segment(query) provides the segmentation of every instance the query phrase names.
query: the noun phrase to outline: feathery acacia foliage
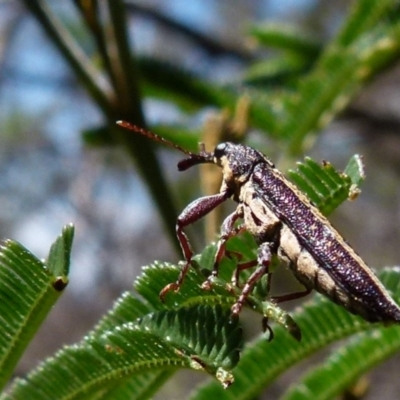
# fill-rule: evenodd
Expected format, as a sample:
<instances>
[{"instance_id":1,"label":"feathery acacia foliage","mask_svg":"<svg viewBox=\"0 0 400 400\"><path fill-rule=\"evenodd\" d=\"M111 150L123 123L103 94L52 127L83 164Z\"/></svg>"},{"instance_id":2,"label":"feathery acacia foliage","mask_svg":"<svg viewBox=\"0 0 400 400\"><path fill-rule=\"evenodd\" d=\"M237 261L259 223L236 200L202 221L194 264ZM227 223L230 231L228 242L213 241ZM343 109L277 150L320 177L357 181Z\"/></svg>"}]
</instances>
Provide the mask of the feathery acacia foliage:
<instances>
[{"instance_id":1,"label":"feathery acacia foliage","mask_svg":"<svg viewBox=\"0 0 400 400\"><path fill-rule=\"evenodd\" d=\"M215 247L213 243L198 255L181 291L167 296L165 305L157 297L163 287L176 279L179 266L157 262L145 268L134 284L140 299L130 293L123 293L113 308L81 342L62 349L23 378L15 379L0 399L148 399L180 368L190 368L208 373L216 379L196 389L190 398L252 399L294 364L335 342L342 340L340 349L304 376L299 384L288 389L285 399L334 398L362 374L387 358L400 348L400 328L368 324L320 296L315 297L289 316L275 306L274 339L269 343L263 335L243 349L242 330L238 321L231 321L229 309L236 298L227 288L226 283L234 266L234 260L224 259L220 280L211 291L200 289L207 269L211 269ZM400 53L400 15L396 0L357 0L339 31L325 44L292 28L272 24L255 26L249 32L261 47L273 47L276 53L273 58L253 60L242 78L250 100L250 107L247 124L277 142L283 152L286 164L295 167L292 157L300 155L324 127L344 109L363 85L397 60ZM151 96L171 102L188 114L210 106L226 109L233 113L241 93L233 86L221 86L211 83L176 65L168 65L150 57L144 58L131 53L127 32L127 9L123 1L88 2L74 1L89 36L93 41L101 66L95 68L91 58L43 0L21 0L45 31L103 114L106 124L86 132L84 137L89 145L121 145L133 159L147 184L172 238L176 213L171 193L151 143L144 138L126 133L115 126L115 120L126 119L140 126L147 125L142 110L143 96ZM73 228L68 225L52 247L46 262L42 262L17 243L7 240L0 249L0 313L1 317L0 360L2 389L6 386L20 357L67 283ZM307 157L288 177L327 215L348 198L354 199L365 175L360 159L356 154L341 173L328 163L320 164ZM164 126L158 132L192 151L200 137L187 129ZM379 276L396 300L400 300L400 271L386 268ZM232 240L229 251L251 257L255 250L253 243L245 237ZM266 306L274 308L255 291L250 299L261 318ZM298 326L302 334L301 344L292 338L293 326Z\"/></svg>"}]
</instances>

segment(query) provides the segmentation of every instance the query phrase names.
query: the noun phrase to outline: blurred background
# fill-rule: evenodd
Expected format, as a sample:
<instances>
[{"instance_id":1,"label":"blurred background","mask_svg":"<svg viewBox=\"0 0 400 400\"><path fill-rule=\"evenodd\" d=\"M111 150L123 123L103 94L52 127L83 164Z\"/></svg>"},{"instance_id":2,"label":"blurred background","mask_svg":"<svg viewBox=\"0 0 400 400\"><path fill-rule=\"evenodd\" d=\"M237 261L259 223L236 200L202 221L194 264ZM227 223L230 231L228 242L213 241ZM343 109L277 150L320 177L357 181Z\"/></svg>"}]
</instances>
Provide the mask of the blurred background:
<instances>
[{"instance_id":1,"label":"blurred background","mask_svg":"<svg viewBox=\"0 0 400 400\"><path fill-rule=\"evenodd\" d=\"M112 305L122 292L130 289L141 268L156 259L175 262L180 259L140 175L125 152L117 146L93 146L83 139L83 135L104 124L104 117L38 23L19 0L1 0L0 8L0 235L20 242L38 257L45 258L50 246L65 224L72 222L76 227L69 286L38 334L19 366L18 373L23 374L62 345L78 341ZM221 0L151 1L127 1L130 39L137 56L149 56L178 65L208 81L224 85L240 85L245 70L260 52L247 34L253 24L268 20L295 24L320 41L327 40L335 33L351 5L352 1L304 0ZM345 204L331 217L336 227L373 268L399 264L400 214L400 64L381 74L362 90L343 116L330 124L307 154L318 160L329 160L339 169L344 168L350 156L355 153L363 154L367 175L362 194L355 202ZM147 124L178 124L200 130L209 115L217 110L208 107L191 114L183 112L174 102L148 95L144 98L143 109ZM180 155L169 150L159 149L162 167L173 190L173 197L178 211L199 194L197 173L178 174L175 167ZM73 2L51 2L51 8L90 52L90 43ZM370 390L372 400L389 378L378 369L379 386ZM274 388L267 390L272 399L292 376L284 376ZM273 147L271 157L278 157L277 149ZM203 242L198 241L196 250L200 252Z\"/></svg>"}]
</instances>

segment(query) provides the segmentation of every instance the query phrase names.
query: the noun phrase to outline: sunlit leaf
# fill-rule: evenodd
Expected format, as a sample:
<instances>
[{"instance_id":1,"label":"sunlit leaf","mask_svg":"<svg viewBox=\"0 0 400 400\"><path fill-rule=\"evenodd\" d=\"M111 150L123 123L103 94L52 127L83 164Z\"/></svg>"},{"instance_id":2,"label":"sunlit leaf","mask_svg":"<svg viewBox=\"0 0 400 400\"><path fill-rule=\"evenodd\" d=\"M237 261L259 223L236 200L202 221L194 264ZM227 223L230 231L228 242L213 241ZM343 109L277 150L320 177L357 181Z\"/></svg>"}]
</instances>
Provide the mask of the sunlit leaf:
<instances>
[{"instance_id":1,"label":"sunlit leaf","mask_svg":"<svg viewBox=\"0 0 400 400\"><path fill-rule=\"evenodd\" d=\"M60 281L65 280L64 285L68 284L67 277L69 272L70 260L70 256L72 247L72 243L74 235L74 228L72 224L70 224L63 228L62 233L52 245L47 259L46 261L46 265L52 275L56 276Z\"/></svg>"},{"instance_id":2,"label":"sunlit leaf","mask_svg":"<svg viewBox=\"0 0 400 400\"><path fill-rule=\"evenodd\" d=\"M393 326L388 328L361 333L352 337L350 341L340 348L335 351L323 364L312 370L298 382L295 386L291 387L283 398L284 400L331 399L335 398L341 394L359 378L364 374L396 353L400 351L400 330L398 326Z\"/></svg>"},{"instance_id":3,"label":"sunlit leaf","mask_svg":"<svg viewBox=\"0 0 400 400\"><path fill-rule=\"evenodd\" d=\"M69 263L69 257L73 235L73 228L71 225L64 228L63 232L52 246L49 257L49 264L45 265L20 244L7 239L0 247L0 316L2 333L0 337L0 384L4 386L11 375L15 366L25 349L67 284L67 275Z\"/></svg>"},{"instance_id":4,"label":"sunlit leaf","mask_svg":"<svg viewBox=\"0 0 400 400\"><path fill-rule=\"evenodd\" d=\"M237 321L231 321L229 311L216 307L206 307L202 306L158 312L149 314L133 322L129 322L102 332L97 329L97 334L87 336L80 344L65 347L54 356L43 363L24 379L17 379L11 388L7 399L77 399L88 398L98 393L113 391L120 385L127 385L130 378L130 385L138 386L139 382L138 375L169 369L173 371L179 366L207 372L215 376L225 386L232 384L233 378L229 371L234 367L238 360L242 342L241 329ZM149 391L148 384L144 383L140 386L141 390Z\"/></svg>"},{"instance_id":5,"label":"sunlit leaf","mask_svg":"<svg viewBox=\"0 0 400 400\"><path fill-rule=\"evenodd\" d=\"M365 178L364 169L360 156L356 155L350 159L344 173L340 173L335 170L331 164L326 162L321 165L307 157L303 163L298 162L296 171L290 170L289 175L299 188L306 193L323 214L328 215L344 201L349 198L352 199L361 192L359 187Z\"/></svg>"},{"instance_id":6,"label":"sunlit leaf","mask_svg":"<svg viewBox=\"0 0 400 400\"><path fill-rule=\"evenodd\" d=\"M172 282L176 281L181 268L168 263L162 263L156 262L151 265L144 267L142 275L136 279L134 287L143 298L156 310L162 310L171 307L177 308L190 306L195 304L209 305L216 304L223 305L227 307L233 304L235 297L221 286L215 286L210 290L205 290L200 287L206 279L210 269L202 267L198 269L190 268L180 289L178 292L168 292L164 299L165 303L160 300L159 294L164 287ZM223 271L224 267L230 260L224 260L224 265L220 266ZM215 250L213 245L213 252Z\"/></svg>"}]
</instances>

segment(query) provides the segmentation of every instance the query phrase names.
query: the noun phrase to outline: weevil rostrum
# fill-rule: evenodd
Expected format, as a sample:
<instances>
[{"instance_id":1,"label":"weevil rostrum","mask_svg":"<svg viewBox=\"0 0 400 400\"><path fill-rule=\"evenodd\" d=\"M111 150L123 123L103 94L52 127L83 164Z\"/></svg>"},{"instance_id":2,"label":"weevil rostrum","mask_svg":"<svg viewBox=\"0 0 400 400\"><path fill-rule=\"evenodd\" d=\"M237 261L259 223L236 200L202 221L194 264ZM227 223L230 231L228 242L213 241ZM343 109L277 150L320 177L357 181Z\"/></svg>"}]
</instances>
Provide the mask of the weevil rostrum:
<instances>
[{"instance_id":1,"label":"weevil rostrum","mask_svg":"<svg viewBox=\"0 0 400 400\"><path fill-rule=\"evenodd\" d=\"M238 264L232 280L237 284L238 274L245 268L256 267L246 281L236 302L232 307L232 315L238 315L257 282L264 274L268 274L272 255L276 254L280 260L288 264L295 277L305 286L306 291L275 298L278 302L295 298L308 294L313 288L352 313L359 315L369 322L380 322L388 323L400 321L400 309L373 272L303 193L298 190L274 165L267 157L260 152L248 146L227 142L218 144L212 152L207 152L202 144L198 154L190 152L150 132L124 121L117 121L118 125L173 147L189 156L178 163L178 170L183 171L197 164L212 163L222 168L223 180L219 194L202 197L189 204L177 218L176 232L184 255L185 262L177 281L166 286L160 293L161 299L170 291L178 291L191 264L193 253L187 237L183 230L187 226L197 221L229 198L238 203L237 209L224 220L217 248L212 276L217 276L219 264L225 253L226 242L231 237L245 230L253 235L259 247L256 261ZM239 220L244 221L237 226Z\"/></svg>"}]
</instances>

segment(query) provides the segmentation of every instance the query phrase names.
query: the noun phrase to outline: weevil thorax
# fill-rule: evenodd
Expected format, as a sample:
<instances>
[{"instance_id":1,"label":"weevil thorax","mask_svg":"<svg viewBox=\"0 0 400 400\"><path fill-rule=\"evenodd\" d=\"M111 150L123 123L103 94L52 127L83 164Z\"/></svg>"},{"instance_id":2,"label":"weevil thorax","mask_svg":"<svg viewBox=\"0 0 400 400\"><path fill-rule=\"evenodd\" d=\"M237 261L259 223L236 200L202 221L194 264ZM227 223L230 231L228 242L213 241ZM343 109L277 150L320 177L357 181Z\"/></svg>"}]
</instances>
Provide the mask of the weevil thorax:
<instances>
[{"instance_id":1,"label":"weevil thorax","mask_svg":"<svg viewBox=\"0 0 400 400\"><path fill-rule=\"evenodd\" d=\"M239 196L241 188L249 179L256 165L266 161L265 156L261 153L254 149L244 145L231 143L232 142L223 142L216 146L213 154L214 156L214 163L222 168L223 178L224 184L232 190L234 194L236 200Z\"/></svg>"}]
</instances>

